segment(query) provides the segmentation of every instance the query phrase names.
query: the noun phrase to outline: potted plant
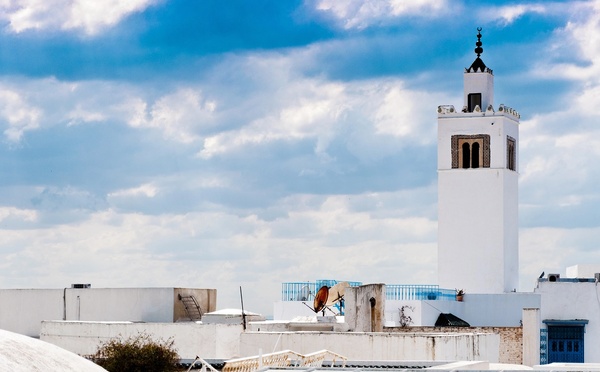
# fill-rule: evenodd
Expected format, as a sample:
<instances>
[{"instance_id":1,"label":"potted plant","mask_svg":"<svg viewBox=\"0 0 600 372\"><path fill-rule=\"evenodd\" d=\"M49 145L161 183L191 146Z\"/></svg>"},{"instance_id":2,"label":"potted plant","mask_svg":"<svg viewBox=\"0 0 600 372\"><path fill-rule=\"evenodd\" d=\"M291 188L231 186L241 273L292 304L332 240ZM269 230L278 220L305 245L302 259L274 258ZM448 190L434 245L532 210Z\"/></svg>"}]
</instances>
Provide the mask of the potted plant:
<instances>
[{"instance_id":1,"label":"potted plant","mask_svg":"<svg viewBox=\"0 0 600 372\"><path fill-rule=\"evenodd\" d=\"M460 302L464 301L463 300L463 297L465 293L464 290L460 289L461 290L456 289L456 300Z\"/></svg>"}]
</instances>

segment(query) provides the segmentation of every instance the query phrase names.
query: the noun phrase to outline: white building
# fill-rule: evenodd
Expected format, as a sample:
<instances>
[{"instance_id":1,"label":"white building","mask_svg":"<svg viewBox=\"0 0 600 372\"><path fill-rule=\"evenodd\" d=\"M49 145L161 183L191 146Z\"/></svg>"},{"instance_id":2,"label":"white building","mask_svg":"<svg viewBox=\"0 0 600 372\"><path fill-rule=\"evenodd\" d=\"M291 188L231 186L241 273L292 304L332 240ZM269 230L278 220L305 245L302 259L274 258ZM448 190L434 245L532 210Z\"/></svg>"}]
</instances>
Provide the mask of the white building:
<instances>
[{"instance_id":1,"label":"white building","mask_svg":"<svg viewBox=\"0 0 600 372\"><path fill-rule=\"evenodd\" d=\"M482 50L479 32L476 51L477 57L470 67L464 71L464 106L460 111L451 106L439 106L438 111L438 282L441 287L462 289L469 293L502 293L514 291L518 288L518 162L519 114L505 106L494 106L494 78L492 70L487 67L480 57Z\"/></svg>"},{"instance_id":2,"label":"white building","mask_svg":"<svg viewBox=\"0 0 600 372\"><path fill-rule=\"evenodd\" d=\"M216 310L216 289L178 288L92 288L88 285L73 285L69 288L53 289L0 289L0 329L39 338L42 321L47 320L82 321L120 321L143 322L162 322L171 323L182 320L195 320L190 318L198 317L202 314ZM195 310L188 301L195 301L198 306Z\"/></svg>"},{"instance_id":3,"label":"white building","mask_svg":"<svg viewBox=\"0 0 600 372\"><path fill-rule=\"evenodd\" d=\"M544 278L539 278L534 293L541 295L541 305L537 321L540 328L540 363L557 362L577 362L600 363L600 353L597 346L600 341L600 297L598 285L600 278L600 265L587 265L570 266L566 271L567 277L562 277L558 274L551 274Z\"/></svg>"}]
</instances>

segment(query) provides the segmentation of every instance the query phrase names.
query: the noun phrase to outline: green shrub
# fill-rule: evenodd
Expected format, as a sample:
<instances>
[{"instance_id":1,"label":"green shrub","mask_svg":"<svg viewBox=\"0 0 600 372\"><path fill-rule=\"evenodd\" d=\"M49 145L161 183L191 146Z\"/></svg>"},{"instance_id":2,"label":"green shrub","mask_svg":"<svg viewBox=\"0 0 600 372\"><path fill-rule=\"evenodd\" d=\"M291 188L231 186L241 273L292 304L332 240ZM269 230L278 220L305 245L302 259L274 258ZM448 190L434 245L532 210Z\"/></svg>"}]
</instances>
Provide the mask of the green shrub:
<instances>
[{"instance_id":1,"label":"green shrub","mask_svg":"<svg viewBox=\"0 0 600 372\"><path fill-rule=\"evenodd\" d=\"M147 333L141 333L123 340L122 335L103 343L92 357L93 361L107 370L111 372L155 372L176 371L176 363L180 360L177 352L173 347L174 342L173 339L154 341Z\"/></svg>"}]
</instances>

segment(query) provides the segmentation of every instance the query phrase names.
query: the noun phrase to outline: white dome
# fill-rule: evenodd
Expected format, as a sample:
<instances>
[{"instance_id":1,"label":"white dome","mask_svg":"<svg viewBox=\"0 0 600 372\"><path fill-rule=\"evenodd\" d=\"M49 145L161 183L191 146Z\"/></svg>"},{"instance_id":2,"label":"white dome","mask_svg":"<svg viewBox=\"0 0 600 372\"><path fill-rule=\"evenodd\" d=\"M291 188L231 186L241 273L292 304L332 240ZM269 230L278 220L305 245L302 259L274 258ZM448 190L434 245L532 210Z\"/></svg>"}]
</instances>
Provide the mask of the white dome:
<instances>
[{"instance_id":1,"label":"white dome","mask_svg":"<svg viewBox=\"0 0 600 372\"><path fill-rule=\"evenodd\" d=\"M24 372L39 371L59 371L63 372L67 371L80 372L106 372L106 370L92 362L73 353L52 344L22 335L0 329L0 371Z\"/></svg>"}]
</instances>

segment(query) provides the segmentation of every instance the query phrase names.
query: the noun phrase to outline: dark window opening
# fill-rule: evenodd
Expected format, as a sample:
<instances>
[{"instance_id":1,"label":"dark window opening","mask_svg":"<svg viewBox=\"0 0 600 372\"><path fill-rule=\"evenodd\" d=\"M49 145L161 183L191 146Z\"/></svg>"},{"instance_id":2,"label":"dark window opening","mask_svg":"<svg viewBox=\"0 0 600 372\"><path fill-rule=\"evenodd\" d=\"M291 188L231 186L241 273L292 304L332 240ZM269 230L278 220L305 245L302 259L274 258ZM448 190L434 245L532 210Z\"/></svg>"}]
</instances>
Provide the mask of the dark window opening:
<instances>
[{"instance_id":1,"label":"dark window opening","mask_svg":"<svg viewBox=\"0 0 600 372\"><path fill-rule=\"evenodd\" d=\"M480 150L480 146L478 142L474 142L472 146L472 165L471 163L472 168L479 168Z\"/></svg>"},{"instance_id":2,"label":"dark window opening","mask_svg":"<svg viewBox=\"0 0 600 372\"><path fill-rule=\"evenodd\" d=\"M470 162L471 164L470 158L470 154L469 143L463 143L462 148L462 168L470 168Z\"/></svg>"},{"instance_id":3,"label":"dark window opening","mask_svg":"<svg viewBox=\"0 0 600 372\"><path fill-rule=\"evenodd\" d=\"M516 169L516 140L509 136L507 136L507 163L506 168L515 171Z\"/></svg>"},{"instance_id":4,"label":"dark window opening","mask_svg":"<svg viewBox=\"0 0 600 372\"><path fill-rule=\"evenodd\" d=\"M468 94L468 109L469 113L474 111L476 106L479 106L481 109L482 101L482 97L481 93L470 93L472 94Z\"/></svg>"}]
</instances>

